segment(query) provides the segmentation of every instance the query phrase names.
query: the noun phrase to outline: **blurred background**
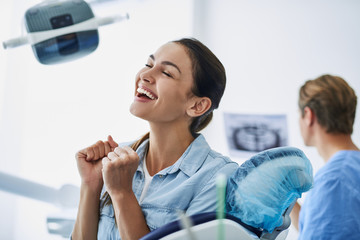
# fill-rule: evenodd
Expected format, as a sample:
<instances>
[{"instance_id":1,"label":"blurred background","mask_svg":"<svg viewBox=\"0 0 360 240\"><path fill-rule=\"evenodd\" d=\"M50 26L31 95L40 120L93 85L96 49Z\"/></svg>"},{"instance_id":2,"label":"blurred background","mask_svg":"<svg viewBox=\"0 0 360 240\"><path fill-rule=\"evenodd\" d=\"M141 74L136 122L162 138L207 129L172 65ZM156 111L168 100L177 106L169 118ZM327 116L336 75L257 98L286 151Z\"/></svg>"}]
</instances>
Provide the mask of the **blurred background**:
<instances>
[{"instance_id":1,"label":"blurred background","mask_svg":"<svg viewBox=\"0 0 360 240\"><path fill-rule=\"evenodd\" d=\"M225 129L224 115L228 113L237 114L259 114L286 115L287 144L302 149L312 162L315 172L324 164L315 149L304 146L298 126L299 114L297 104L298 89L306 81L327 73L343 77L360 97L360 27L360 2L356 0L305 0L301 1L265 0L88 0L96 16L105 16L117 13L129 13L129 20L99 28L100 43L96 51L85 57L71 62L55 65L42 65L35 58L29 45L7 50L0 49L0 172L58 189L67 184L79 187L80 181L74 156L77 151L111 134L116 141L122 142L136 139L149 130L146 122L131 115L128 110L133 98L135 75L157 48L168 41L184 37L196 37L210 48L223 63L227 72L227 87L219 109L215 111L213 122L203 131L211 147L240 163L247 159L230 155ZM64 239L61 235L49 233L49 218L74 217L77 210L2 191L0 191L0 239L12 240L29 239ZM27 9L41 2L33 0L0 0L0 42L25 34L24 15ZM353 135L354 144L360 145L360 120L357 115ZM298 234L292 226L287 239L295 240Z\"/></svg>"}]
</instances>

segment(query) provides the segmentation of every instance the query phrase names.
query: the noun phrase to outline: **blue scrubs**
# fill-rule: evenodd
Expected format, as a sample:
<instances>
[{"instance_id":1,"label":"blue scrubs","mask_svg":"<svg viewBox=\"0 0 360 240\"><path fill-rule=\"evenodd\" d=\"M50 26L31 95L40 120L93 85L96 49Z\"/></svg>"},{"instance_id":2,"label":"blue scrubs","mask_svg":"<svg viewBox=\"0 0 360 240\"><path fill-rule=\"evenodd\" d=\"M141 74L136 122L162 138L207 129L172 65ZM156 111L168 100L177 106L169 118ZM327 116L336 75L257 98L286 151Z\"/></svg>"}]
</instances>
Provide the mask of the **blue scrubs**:
<instances>
[{"instance_id":1,"label":"blue scrubs","mask_svg":"<svg viewBox=\"0 0 360 240\"><path fill-rule=\"evenodd\" d=\"M309 240L313 239L320 240L360 240L360 151L348 151L342 150L333 155L326 165L319 170L314 179L314 186L307 195L300 212L299 227L299 240Z\"/></svg>"}]
</instances>

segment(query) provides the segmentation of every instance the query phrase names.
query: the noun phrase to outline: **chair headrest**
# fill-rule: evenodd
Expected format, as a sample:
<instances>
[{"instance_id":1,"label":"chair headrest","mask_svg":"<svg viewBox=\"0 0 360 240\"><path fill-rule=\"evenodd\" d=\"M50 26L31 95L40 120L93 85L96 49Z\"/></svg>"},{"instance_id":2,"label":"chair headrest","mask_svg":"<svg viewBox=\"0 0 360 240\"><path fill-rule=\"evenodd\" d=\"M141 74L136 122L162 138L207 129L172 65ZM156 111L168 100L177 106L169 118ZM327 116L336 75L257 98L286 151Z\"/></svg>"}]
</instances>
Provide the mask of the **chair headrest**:
<instances>
[{"instance_id":1,"label":"chair headrest","mask_svg":"<svg viewBox=\"0 0 360 240\"><path fill-rule=\"evenodd\" d=\"M226 211L230 214L238 218L243 222L253 227L262 229L268 232L272 232L277 227L282 225L283 221L282 215L285 211L296 199L301 197L302 193L307 191L312 187L313 181L313 171L311 163L301 150L293 147L280 147L263 151L255 155L251 158L243 163L228 180L227 184L226 199Z\"/></svg>"}]
</instances>

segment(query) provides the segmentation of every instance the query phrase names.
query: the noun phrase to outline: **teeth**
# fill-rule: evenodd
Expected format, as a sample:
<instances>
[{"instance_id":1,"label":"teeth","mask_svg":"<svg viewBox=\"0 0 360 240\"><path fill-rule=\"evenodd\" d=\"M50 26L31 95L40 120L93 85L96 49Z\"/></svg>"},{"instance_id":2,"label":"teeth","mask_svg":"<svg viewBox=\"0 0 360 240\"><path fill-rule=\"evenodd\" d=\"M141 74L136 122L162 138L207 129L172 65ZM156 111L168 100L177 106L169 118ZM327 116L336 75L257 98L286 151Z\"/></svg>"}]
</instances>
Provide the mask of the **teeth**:
<instances>
[{"instance_id":1,"label":"teeth","mask_svg":"<svg viewBox=\"0 0 360 240\"><path fill-rule=\"evenodd\" d=\"M151 93L146 90L142 88L138 88L137 91L138 93L143 94L144 94L151 99L154 100L156 99Z\"/></svg>"}]
</instances>

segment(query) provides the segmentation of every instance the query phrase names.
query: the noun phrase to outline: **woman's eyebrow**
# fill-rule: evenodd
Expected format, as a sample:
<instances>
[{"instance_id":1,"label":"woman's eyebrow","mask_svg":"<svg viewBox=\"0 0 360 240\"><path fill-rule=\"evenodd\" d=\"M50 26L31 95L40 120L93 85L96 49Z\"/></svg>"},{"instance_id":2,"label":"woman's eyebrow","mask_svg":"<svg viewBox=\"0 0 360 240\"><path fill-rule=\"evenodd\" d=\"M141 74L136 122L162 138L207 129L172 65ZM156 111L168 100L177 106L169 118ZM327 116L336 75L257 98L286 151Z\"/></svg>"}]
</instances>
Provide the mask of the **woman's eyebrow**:
<instances>
[{"instance_id":1,"label":"woman's eyebrow","mask_svg":"<svg viewBox=\"0 0 360 240\"><path fill-rule=\"evenodd\" d=\"M174 67L175 68L179 71L180 74L181 72L178 66L172 62L168 61L162 61L161 64L165 65L169 65ZM154 55L152 53L149 57L154 61L155 59Z\"/></svg>"}]
</instances>

